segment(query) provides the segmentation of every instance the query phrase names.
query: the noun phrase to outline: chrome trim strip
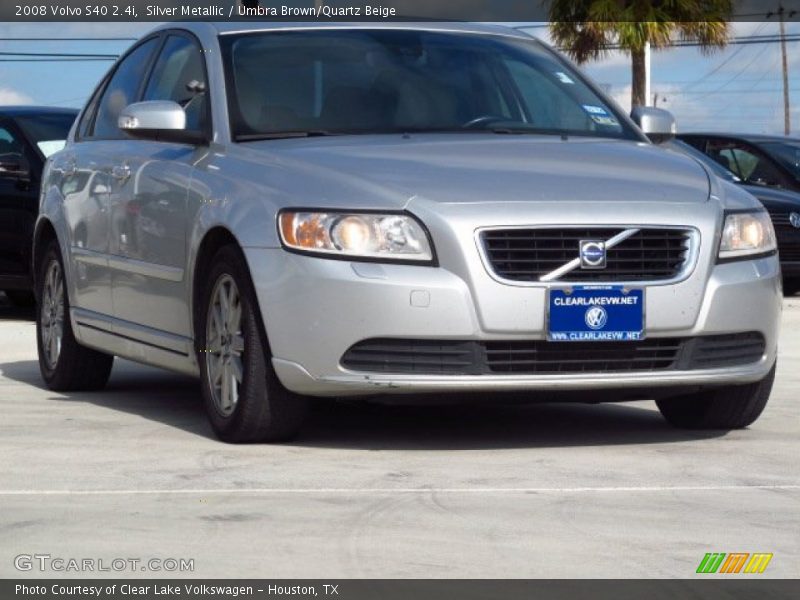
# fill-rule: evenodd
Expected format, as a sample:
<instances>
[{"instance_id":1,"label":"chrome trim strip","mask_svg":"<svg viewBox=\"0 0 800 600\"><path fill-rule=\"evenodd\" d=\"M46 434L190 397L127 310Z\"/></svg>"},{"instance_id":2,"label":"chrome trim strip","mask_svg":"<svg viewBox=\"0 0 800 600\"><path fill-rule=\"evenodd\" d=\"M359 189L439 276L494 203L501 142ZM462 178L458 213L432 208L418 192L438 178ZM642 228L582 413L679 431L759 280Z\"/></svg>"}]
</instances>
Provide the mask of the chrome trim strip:
<instances>
[{"instance_id":1,"label":"chrome trim strip","mask_svg":"<svg viewBox=\"0 0 800 600\"><path fill-rule=\"evenodd\" d=\"M70 246L70 252L75 261L88 265L108 267L108 259L106 254L80 247L74 246Z\"/></svg>"},{"instance_id":2,"label":"chrome trim strip","mask_svg":"<svg viewBox=\"0 0 800 600\"><path fill-rule=\"evenodd\" d=\"M151 278L160 279L175 282L182 282L184 274L184 269L176 267L161 265L119 256L110 255L108 258L108 264L109 268L139 275Z\"/></svg>"},{"instance_id":3,"label":"chrome trim strip","mask_svg":"<svg viewBox=\"0 0 800 600\"><path fill-rule=\"evenodd\" d=\"M580 256L551 272L542 276L539 280L543 282L547 282L555 280L579 267L581 263ZM605 246L606 250L610 249L614 247L639 232L641 229L628 229L605 241Z\"/></svg>"}]
</instances>

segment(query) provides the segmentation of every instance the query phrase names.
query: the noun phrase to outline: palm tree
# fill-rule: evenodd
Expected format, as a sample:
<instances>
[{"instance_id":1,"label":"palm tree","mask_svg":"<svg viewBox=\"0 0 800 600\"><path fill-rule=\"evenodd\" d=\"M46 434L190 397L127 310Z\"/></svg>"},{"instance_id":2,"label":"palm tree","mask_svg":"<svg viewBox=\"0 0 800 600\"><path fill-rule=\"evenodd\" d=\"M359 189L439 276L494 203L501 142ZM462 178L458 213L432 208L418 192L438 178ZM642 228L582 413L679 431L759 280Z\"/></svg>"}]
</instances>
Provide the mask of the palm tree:
<instances>
[{"instance_id":1,"label":"palm tree","mask_svg":"<svg viewBox=\"0 0 800 600\"><path fill-rule=\"evenodd\" d=\"M552 0L549 10L550 30L555 43L580 64L599 57L613 47L628 51L632 60L632 106L646 105L645 90L646 71L645 56L647 44L656 49L669 46L674 36L698 42L702 53L710 53L726 45L730 35L729 23L733 10L733 0Z\"/></svg>"}]
</instances>

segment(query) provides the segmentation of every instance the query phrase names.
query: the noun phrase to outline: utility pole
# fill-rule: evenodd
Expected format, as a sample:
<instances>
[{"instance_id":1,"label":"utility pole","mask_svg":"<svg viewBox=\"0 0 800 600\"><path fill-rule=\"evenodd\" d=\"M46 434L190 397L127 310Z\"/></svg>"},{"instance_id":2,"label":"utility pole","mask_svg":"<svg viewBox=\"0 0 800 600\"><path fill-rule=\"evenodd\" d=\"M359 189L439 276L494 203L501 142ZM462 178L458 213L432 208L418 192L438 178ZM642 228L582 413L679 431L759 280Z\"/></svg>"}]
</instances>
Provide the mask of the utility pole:
<instances>
[{"instance_id":1,"label":"utility pole","mask_svg":"<svg viewBox=\"0 0 800 600\"><path fill-rule=\"evenodd\" d=\"M646 40L645 45L645 88L644 92L645 104L646 106L651 96L651 49L650 42Z\"/></svg>"},{"instance_id":2,"label":"utility pole","mask_svg":"<svg viewBox=\"0 0 800 600\"><path fill-rule=\"evenodd\" d=\"M788 63L785 34L785 21L787 14L781 3L777 12L779 23L782 62L783 95L784 113L784 129L785 135L791 134L791 120L788 73ZM789 11L788 17L793 17L797 11ZM774 13L768 13L767 18L771 17Z\"/></svg>"}]
</instances>

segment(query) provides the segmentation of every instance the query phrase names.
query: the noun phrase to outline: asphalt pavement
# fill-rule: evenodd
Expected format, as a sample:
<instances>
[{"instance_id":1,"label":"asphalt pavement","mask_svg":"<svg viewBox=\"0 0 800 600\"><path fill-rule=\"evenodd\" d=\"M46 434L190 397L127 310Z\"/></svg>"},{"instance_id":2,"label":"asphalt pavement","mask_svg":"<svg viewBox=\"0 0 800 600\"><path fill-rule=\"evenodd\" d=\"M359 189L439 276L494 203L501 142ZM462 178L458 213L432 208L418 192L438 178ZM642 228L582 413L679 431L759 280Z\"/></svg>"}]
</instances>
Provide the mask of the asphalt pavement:
<instances>
[{"instance_id":1,"label":"asphalt pavement","mask_svg":"<svg viewBox=\"0 0 800 600\"><path fill-rule=\"evenodd\" d=\"M29 312L10 308L0 300L0 578L81 576L150 577L379 578L692 577L705 552L766 552L774 555L762 577L800 578L800 298L786 300L776 387L765 413L750 429L731 432L687 432L670 428L650 401L597 405L549 404L545 405L391 406L318 402L301 437L291 444L234 446L217 442L207 424L195 380L118 360L106 391L91 393L55 393L43 388L36 359L35 328ZM150 558L193 561L193 571L152 572L147 565ZM42 560L51 567L54 558L63 569L90 559L96 572L39 570ZM118 573L111 567L115 559L143 561Z\"/></svg>"}]
</instances>

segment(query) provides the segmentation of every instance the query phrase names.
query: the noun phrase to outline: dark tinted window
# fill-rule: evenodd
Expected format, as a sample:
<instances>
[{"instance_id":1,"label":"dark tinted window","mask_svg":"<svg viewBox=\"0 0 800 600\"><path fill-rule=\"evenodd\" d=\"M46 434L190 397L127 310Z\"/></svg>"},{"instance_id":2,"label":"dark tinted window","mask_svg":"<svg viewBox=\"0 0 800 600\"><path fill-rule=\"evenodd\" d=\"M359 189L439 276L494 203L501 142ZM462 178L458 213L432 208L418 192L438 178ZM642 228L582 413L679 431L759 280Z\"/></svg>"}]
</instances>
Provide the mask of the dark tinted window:
<instances>
[{"instance_id":1,"label":"dark tinted window","mask_svg":"<svg viewBox=\"0 0 800 600\"><path fill-rule=\"evenodd\" d=\"M561 133L638 139L613 109L567 66L535 42L510 37L428 31L427 30L324 30L258 33L222 37L229 78L233 132L239 136L322 129L334 133L359 133L405 131L462 131L466 125L478 130L498 129L540 133Z\"/></svg>"},{"instance_id":2,"label":"dark tinted window","mask_svg":"<svg viewBox=\"0 0 800 600\"><path fill-rule=\"evenodd\" d=\"M207 95L204 91L206 78L201 47L186 37L178 36L169 36L155 66L143 98L145 100L171 100L180 104L187 112L187 130L201 130L205 127Z\"/></svg>"},{"instance_id":3,"label":"dark tinted window","mask_svg":"<svg viewBox=\"0 0 800 600\"><path fill-rule=\"evenodd\" d=\"M800 143L792 142L770 142L761 144L764 149L765 149L785 167L791 171L795 178L800 179Z\"/></svg>"},{"instance_id":4,"label":"dark tinted window","mask_svg":"<svg viewBox=\"0 0 800 600\"><path fill-rule=\"evenodd\" d=\"M46 157L62 148L68 135L75 118L74 114L67 113L57 114L42 114L35 116L17 117L17 122L29 140L38 147L39 151Z\"/></svg>"},{"instance_id":5,"label":"dark tinted window","mask_svg":"<svg viewBox=\"0 0 800 600\"><path fill-rule=\"evenodd\" d=\"M101 98L92 134L96 138L114 139L123 138L124 134L119 130L117 120L121 111L130 104L137 100L137 94L140 87L152 53L157 45L158 39L154 38L145 42L137 48L122 61L116 70Z\"/></svg>"},{"instance_id":6,"label":"dark tinted window","mask_svg":"<svg viewBox=\"0 0 800 600\"><path fill-rule=\"evenodd\" d=\"M712 140L707 143L706 153L724 167L732 171L745 182L758 185L779 186L783 183L783 178L780 172L770 161L759 152L747 144L725 140Z\"/></svg>"},{"instance_id":7,"label":"dark tinted window","mask_svg":"<svg viewBox=\"0 0 800 600\"><path fill-rule=\"evenodd\" d=\"M16 172L22 169L25 163L23 142L11 131L6 127L0 124L0 177L9 172Z\"/></svg>"}]
</instances>

